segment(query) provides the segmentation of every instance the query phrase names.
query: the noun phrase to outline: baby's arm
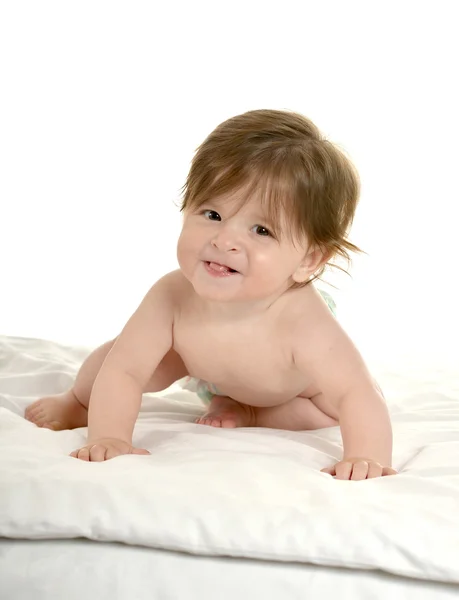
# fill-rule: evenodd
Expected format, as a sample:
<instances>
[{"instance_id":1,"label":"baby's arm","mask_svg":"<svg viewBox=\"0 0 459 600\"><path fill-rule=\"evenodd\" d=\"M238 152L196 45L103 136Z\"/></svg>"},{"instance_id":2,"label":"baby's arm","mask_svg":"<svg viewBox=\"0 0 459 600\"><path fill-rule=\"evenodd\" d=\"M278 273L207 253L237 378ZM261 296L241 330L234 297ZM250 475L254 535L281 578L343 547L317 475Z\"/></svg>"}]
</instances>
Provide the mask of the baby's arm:
<instances>
[{"instance_id":1,"label":"baby's arm","mask_svg":"<svg viewBox=\"0 0 459 600\"><path fill-rule=\"evenodd\" d=\"M82 449L71 454L84 459L93 447L96 455L95 460L102 460L114 455L135 452L131 445L134 425L138 415L143 392L147 383L162 359L172 346L172 336L174 309L174 273L170 273L158 281L148 292L138 308L127 323L107 356L95 380L91 394L88 412L88 442L84 448L83 456L78 456Z\"/></svg>"},{"instance_id":2,"label":"baby's arm","mask_svg":"<svg viewBox=\"0 0 459 600\"><path fill-rule=\"evenodd\" d=\"M339 420L343 441L343 451L344 459L355 458L361 458L376 462L385 467L391 467L392 461L392 429L388 410L383 396L379 386L368 377L367 373L355 374L355 380L338 401Z\"/></svg>"},{"instance_id":3,"label":"baby's arm","mask_svg":"<svg viewBox=\"0 0 459 600\"><path fill-rule=\"evenodd\" d=\"M310 327L309 334L296 353L295 361L313 380L315 385L337 412L343 441L343 460L325 471L341 479L362 479L396 473L391 467L392 459L392 430L388 410L381 390L369 372L358 350L337 322L330 316Z\"/></svg>"}]
</instances>

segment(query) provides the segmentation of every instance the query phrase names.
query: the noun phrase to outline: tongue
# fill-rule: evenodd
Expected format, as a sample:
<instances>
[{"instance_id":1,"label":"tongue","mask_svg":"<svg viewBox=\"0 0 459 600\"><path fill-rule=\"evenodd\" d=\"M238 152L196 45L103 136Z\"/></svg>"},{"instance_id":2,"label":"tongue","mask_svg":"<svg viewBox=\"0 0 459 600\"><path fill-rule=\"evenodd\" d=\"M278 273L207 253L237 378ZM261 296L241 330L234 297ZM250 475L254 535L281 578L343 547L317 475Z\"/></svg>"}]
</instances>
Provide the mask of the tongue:
<instances>
[{"instance_id":1,"label":"tongue","mask_svg":"<svg viewBox=\"0 0 459 600\"><path fill-rule=\"evenodd\" d=\"M210 268L216 271L221 272L229 272L229 268L226 266L218 264L219 263L210 262L209 265Z\"/></svg>"}]
</instances>

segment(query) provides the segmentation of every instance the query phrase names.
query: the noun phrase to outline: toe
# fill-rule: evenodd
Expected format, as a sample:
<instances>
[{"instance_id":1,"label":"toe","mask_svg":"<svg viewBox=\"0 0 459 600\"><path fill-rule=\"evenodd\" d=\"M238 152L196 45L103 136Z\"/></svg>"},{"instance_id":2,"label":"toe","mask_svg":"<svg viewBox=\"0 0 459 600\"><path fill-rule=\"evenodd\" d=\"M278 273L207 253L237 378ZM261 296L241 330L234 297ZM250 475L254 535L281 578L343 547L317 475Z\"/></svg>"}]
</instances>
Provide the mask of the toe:
<instances>
[{"instance_id":1,"label":"toe","mask_svg":"<svg viewBox=\"0 0 459 600\"><path fill-rule=\"evenodd\" d=\"M26 407L25 412L25 414L31 413L36 408L36 404L38 403L34 403Z\"/></svg>"},{"instance_id":2,"label":"toe","mask_svg":"<svg viewBox=\"0 0 459 600\"><path fill-rule=\"evenodd\" d=\"M60 425L61 425L60 422L56 421L43 421L40 426L47 429L56 430L62 429Z\"/></svg>"},{"instance_id":3,"label":"toe","mask_svg":"<svg viewBox=\"0 0 459 600\"><path fill-rule=\"evenodd\" d=\"M32 406L27 407L24 414L26 419L31 420L36 412L37 412L37 407L32 405Z\"/></svg>"},{"instance_id":4,"label":"toe","mask_svg":"<svg viewBox=\"0 0 459 600\"><path fill-rule=\"evenodd\" d=\"M41 423L46 419L46 413L41 409L37 409L37 410L30 414L28 420L36 424Z\"/></svg>"},{"instance_id":5,"label":"toe","mask_svg":"<svg viewBox=\"0 0 459 600\"><path fill-rule=\"evenodd\" d=\"M24 414L24 418L27 420L32 421L32 414L26 410Z\"/></svg>"},{"instance_id":6,"label":"toe","mask_svg":"<svg viewBox=\"0 0 459 600\"><path fill-rule=\"evenodd\" d=\"M43 413L39 413L35 415L34 414L33 421L34 423L40 426L44 426L43 425L47 420L47 418L45 414Z\"/></svg>"},{"instance_id":7,"label":"toe","mask_svg":"<svg viewBox=\"0 0 459 600\"><path fill-rule=\"evenodd\" d=\"M33 423L36 424L38 424L42 419L43 421L43 414L41 413L37 413L37 412L28 416L28 420Z\"/></svg>"},{"instance_id":8,"label":"toe","mask_svg":"<svg viewBox=\"0 0 459 600\"><path fill-rule=\"evenodd\" d=\"M202 425L208 425L206 426L212 425L212 422L213 418L206 414L203 415L197 419L196 418L196 423Z\"/></svg>"}]
</instances>

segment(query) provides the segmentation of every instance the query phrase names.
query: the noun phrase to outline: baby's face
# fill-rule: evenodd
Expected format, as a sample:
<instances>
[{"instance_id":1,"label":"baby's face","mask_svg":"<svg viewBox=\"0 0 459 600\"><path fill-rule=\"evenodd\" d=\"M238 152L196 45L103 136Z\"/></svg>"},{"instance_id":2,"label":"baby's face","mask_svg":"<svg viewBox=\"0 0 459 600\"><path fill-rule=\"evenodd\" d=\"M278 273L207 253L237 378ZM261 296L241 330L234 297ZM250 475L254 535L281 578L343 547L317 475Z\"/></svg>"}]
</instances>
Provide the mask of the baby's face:
<instances>
[{"instance_id":1,"label":"baby's face","mask_svg":"<svg viewBox=\"0 0 459 600\"><path fill-rule=\"evenodd\" d=\"M207 300L222 301L250 301L279 295L288 289L294 282L292 276L297 273L307 251L306 245L294 244L289 235L285 234L278 239L273 235L268 226L262 203L253 198L238 210L237 199L233 199L212 201L185 213L183 227L178 243L177 256L182 271L192 284L199 295Z\"/></svg>"}]
</instances>

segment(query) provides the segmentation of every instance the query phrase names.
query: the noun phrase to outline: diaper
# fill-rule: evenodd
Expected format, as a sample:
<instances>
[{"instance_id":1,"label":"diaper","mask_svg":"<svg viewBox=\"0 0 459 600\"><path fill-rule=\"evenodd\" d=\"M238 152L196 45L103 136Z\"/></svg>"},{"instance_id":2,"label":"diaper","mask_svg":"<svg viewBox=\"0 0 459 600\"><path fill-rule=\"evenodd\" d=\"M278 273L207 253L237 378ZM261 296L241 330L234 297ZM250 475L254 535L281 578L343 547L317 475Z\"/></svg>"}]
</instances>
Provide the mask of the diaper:
<instances>
[{"instance_id":1,"label":"diaper","mask_svg":"<svg viewBox=\"0 0 459 600\"><path fill-rule=\"evenodd\" d=\"M330 310L335 317L336 317L336 304L334 300L331 295L327 292L319 289L318 291L327 304Z\"/></svg>"}]
</instances>

